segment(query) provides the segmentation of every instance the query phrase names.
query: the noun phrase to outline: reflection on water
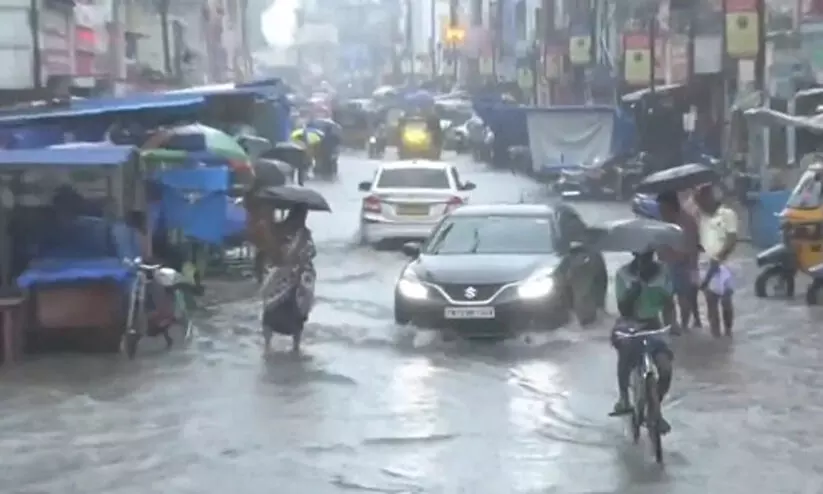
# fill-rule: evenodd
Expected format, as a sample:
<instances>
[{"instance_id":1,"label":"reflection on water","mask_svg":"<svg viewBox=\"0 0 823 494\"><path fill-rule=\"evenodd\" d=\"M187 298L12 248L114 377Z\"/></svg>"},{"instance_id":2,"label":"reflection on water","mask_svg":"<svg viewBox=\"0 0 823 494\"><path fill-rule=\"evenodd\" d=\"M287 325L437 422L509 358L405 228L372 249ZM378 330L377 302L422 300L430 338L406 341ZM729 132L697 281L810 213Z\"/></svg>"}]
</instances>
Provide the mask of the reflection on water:
<instances>
[{"instance_id":1,"label":"reflection on water","mask_svg":"<svg viewBox=\"0 0 823 494\"><path fill-rule=\"evenodd\" d=\"M198 343L167 352L148 343L135 363L115 356L47 356L0 374L0 493L105 492L112 494L264 493L273 490L327 494L343 492L522 494L617 492L640 494L748 493L753 492L816 493L823 480L823 428L822 333L816 322L821 314L798 304L755 299L751 292L752 263L745 259L735 268L740 275L738 331L733 342L717 342L699 331L676 340L676 376L665 411L675 430L665 439L666 469L653 465L647 444L632 445L623 420L606 417L616 396L615 357L607 339L608 328L567 328L539 341L490 345L434 341L414 347L392 321L392 285L405 259L397 253L374 253L351 245L360 197L354 184L370 177L374 167L360 162L336 184L319 185L335 207L336 215L312 215L320 251L318 266L327 283L319 290L320 303L310 322L303 357L283 351L263 359L257 317L260 309L251 289L201 322ZM533 188L526 179L467 168L461 173L479 186L474 202L518 199L521 189ZM615 215L614 207L580 206L588 217ZM609 256L612 269L626 256Z\"/></svg>"}]
</instances>

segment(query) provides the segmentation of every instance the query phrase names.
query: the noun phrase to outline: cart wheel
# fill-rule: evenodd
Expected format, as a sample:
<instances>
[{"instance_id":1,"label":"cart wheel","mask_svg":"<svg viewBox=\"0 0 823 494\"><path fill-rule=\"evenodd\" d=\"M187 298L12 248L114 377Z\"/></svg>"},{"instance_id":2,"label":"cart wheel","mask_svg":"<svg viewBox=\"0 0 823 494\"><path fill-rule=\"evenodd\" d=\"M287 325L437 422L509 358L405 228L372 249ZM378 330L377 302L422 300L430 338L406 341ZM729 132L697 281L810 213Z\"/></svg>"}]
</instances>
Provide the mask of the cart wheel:
<instances>
[{"instance_id":1,"label":"cart wheel","mask_svg":"<svg viewBox=\"0 0 823 494\"><path fill-rule=\"evenodd\" d=\"M813 279L812 283L808 286L806 294L806 303L811 306L815 305L819 305L821 302L821 298L820 293L823 288L823 279Z\"/></svg>"}]
</instances>

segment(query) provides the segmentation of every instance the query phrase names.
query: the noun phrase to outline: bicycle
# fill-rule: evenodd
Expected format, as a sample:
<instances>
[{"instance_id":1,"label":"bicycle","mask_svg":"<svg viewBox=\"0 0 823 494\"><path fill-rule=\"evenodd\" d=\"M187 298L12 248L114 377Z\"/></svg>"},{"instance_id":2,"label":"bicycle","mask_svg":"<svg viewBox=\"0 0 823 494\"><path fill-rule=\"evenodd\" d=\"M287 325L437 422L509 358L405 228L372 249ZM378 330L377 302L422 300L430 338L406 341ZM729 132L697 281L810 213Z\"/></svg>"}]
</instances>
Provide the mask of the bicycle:
<instances>
[{"instance_id":1,"label":"bicycle","mask_svg":"<svg viewBox=\"0 0 823 494\"><path fill-rule=\"evenodd\" d=\"M173 340L168 331L170 325L152 328L148 319L148 309L146 305L146 292L151 282L155 282L163 289L173 295L174 315L174 322L182 325L184 342L191 338L193 331L193 324L190 314L191 303L190 298L192 294L196 293L196 289L184 279L182 275L175 270L161 265L151 265L143 264L139 258L132 261L125 260L126 264L136 268L136 277L131 289L126 324L126 330L123 337L123 345L126 355L130 360L135 358L139 341L145 336L152 336L163 335L168 349L172 346Z\"/></svg>"},{"instance_id":2,"label":"bicycle","mask_svg":"<svg viewBox=\"0 0 823 494\"><path fill-rule=\"evenodd\" d=\"M630 416L633 440L636 445L639 441L641 426L645 424L655 458L658 464L663 462L662 434L659 427L661 415L661 405L658 393L659 372L653 358L649 342L650 337L664 335L670 331L670 325L662 328L653 330L638 330L634 328L629 328L624 331L619 330L614 333L619 340L630 340L639 339L641 346L641 360L632 370L630 375L629 398L633 408Z\"/></svg>"}]
</instances>

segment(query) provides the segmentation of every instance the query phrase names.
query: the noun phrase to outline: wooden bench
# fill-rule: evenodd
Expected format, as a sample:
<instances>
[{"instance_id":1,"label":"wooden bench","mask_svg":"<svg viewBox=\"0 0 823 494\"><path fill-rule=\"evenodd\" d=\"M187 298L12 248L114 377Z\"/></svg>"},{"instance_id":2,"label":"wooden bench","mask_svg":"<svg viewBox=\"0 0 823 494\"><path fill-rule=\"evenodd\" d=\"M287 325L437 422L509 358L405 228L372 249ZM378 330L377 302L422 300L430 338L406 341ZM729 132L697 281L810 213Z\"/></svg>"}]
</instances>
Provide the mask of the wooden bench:
<instances>
[{"instance_id":1,"label":"wooden bench","mask_svg":"<svg viewBox=\"0 0 823 494\"><path fill-rule=\"evenodd\" d=\"M9 296L4 297L0 296L0 333L2 333L2 345L3 349L2 364L11 365L18 361L22 348L22 311L25 300L23 297Z\"/></svg>"}]
</instances>

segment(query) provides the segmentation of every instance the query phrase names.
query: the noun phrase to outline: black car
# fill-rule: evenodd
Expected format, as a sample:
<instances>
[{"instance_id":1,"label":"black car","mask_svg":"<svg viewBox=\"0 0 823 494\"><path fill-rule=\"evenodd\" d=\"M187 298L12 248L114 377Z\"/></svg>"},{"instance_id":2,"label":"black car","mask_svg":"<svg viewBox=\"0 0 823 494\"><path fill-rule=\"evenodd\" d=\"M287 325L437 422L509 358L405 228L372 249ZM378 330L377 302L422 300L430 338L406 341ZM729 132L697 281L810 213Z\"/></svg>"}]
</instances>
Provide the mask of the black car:
<instances>
[{"instance_id":1,"label":"black car","mask_svg":"<svg viewBox=\"0 0 823 494\"><path fill-rule=\"evenodd\" d=\"M498 337L515 336L518 332L552 329L567 323L573 313L582 325L595 321L597 309L604 306L608 281L604 259L601 254L587 248L585 242L587 227L576 211L568 205L513 204L509 205L467 205L457 209L442 220L425 243L407 243L403 251L413 259L403 269L395 289L395 319L397 323L456 330L460 334L472 337Z\"/></svg>"}]
</instances>

